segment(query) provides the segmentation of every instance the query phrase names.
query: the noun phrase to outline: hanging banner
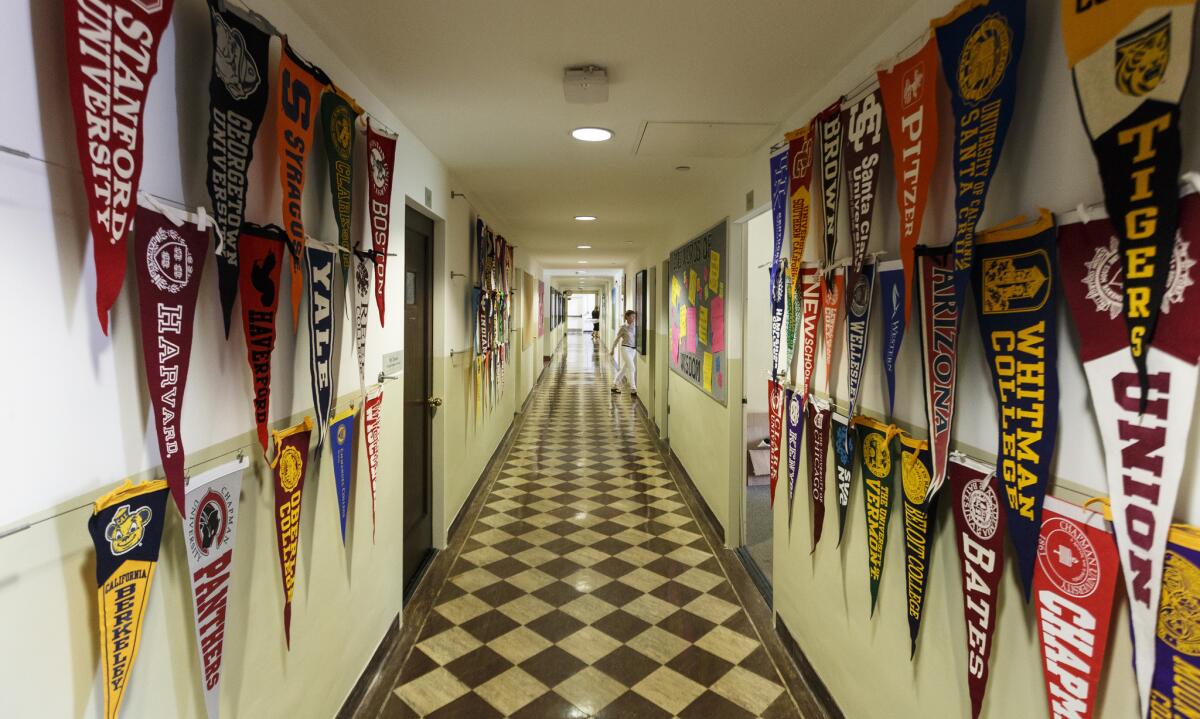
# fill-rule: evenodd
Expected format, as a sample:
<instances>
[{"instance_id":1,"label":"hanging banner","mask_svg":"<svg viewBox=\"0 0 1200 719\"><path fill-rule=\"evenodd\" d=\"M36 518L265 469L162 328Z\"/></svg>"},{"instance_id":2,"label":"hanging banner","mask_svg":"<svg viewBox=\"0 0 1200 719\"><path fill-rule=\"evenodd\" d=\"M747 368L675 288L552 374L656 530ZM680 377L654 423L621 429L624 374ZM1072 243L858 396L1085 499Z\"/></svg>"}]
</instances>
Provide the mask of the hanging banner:
<instances>
[{"instance_id":1,"label":"hanging banner","mask_svg":"<svg viewBox=\"0 0 1200 719\"><path fill-rule=\"evenodd\" d=\"M292 598L294 589L300 530L302 491L308 465L308 453L313 422L307 415L301 423L283 430L274 432L275 456L271 462L274 482L275 512L274 516L284 598L283 619L287 646L290 651L290 626Z\"/></svg>"},{"instance_id":2,"label":"hanging banner","mask_svg":"<svg viewBox=\"0 0 1200 719\"><path fill-rule=\"evenodd\" d=\"M810 264L801 268L799 294L800 309L798 313L800 318L801 365L797 374L799 381L796 385L799 391L807 396L811 389L811 381L816 359L817 325L820 314L820 303L822 291L820 269L815 265Z\"/></svg>"},{"instance_id":3,"label":"hanging banner","mask_svg":"<svg viewBox=\"0 0 1200 719\"><path fill-rule=\"evenodd\" d=\"M1037 221L1017 227L1023 218L979 234L972 284L983 349L991 370L998 411L999 434L997 452L998 473L1006 500L1007 526L1016 556L1018 574L1027 601L1029 597L1043 501L1050 478L1058 423L1056 236L1052 214L1043 209Z\"/></svg>"},{"instance_id":4,"label":"hanging banner","mask_svg":"<svg viewBox=\"0 0 1200 719\"><path fill-rule=\"evenodd\" d=\"M1060 229L1059 251L1062 282L1079 338L1079 349L1105 451L1105 466L1114 526L1130 606L1140 698L1146 711L1153 669L1154 633L1166 540L1182 474L1196 392L1197 364L1200 359L1200 333L1195 332L1195 319L1200 313L1200 292L1195 288L1200 275L1190 251L1200 225L1200 195L1188 193L1180 201L1180 225L1154 343L1146 355L1150 391L1143 412L1137 370L1129 351L1128 334L1121 319L1123 270L1118 238L1111 222L1100 213L1081 223L1071 214Z\"/></svg>"},{"instance_id":5,"label":"hanging banner","mask_svg":"<svg viewBox=\"0 0 1200 719\"><path fill-rule=\"evenodd\" d=\"M837 224L839 211L842 169L842 151L843 129L840 114L842 99L841 97L816 116L815 120L820 133L822 167L820 177L822 198L824 237L823 252L823 264L830 265L836 260Z\"/></svg>"},{"instance_id":6,"label":"hanging banner","mask_svg":"<svg viewBox=\"0 0 1200 719\"><path fill-rule=\"evenodd\" d=\"M910 638L910 662L915 655L928 579L935 531L938 495L927 499L928 486L931 479L929 447L927 441L915 439L901 432L899 436L902 450L903 523L905 538L906 576L906 601Z\"/></svg>"},{"instance_id":7,"label":"hanging banner","mask_svg":"<svg viewBox=\"0 0 1200 719\"><path fill-rule=\"evenodd\" d=\"M213 59L209 87L210 109L207 155L207 187L217 230L217 264L219 291L226 339L229 337L233 307L238 288L238 239L244 218L249 169L252 163L254 143L266 109L269 93L267 75L271 37L219 0L208 0L212 31Z\"/></svg>"},{"instance_id":8,"label":"hanging banner","mask_svg":"<svg viewBox=\"0 0 1200 719\"><path fill-rule=\"evenodd\" d=\"M1026 0L964 0L945 16L933 21L943 71L949 90L954 119L954 187L961 188L955 194L955 221L954 258L956 299L961 307L973 263L976 225L983 212L989 185L1002 149L1015 104L1017 68L1024 40Z\"/></svg>"},{"instance_id":9,"label":"hanging banner","mask_svg":"<svg viewBox=\"0 0 1200 719\"><path fill-rule=\"evenodd\" d=\"M877 191L884 129L883 106L877 84L856 101L844 103L839 122L844 129L845 138L843 151L846 159L846 183L849 199L850 232L852 247L851 269L860 271L866 258L871 235Z\"/></svg>"},{"instance_id":10,"label":"hanging banner","mask_svg":"<svg viewBox=\"0 0 1200 719\"><path fill-rule=\"evenodd\" d=\"M1180 102L1190 72L1195 3L1189 0L1128 0L1119 4L1082 3L1065 0L1061 3L1063 39L1079 107L1099 166L1106 207L1119 222L1114 223L1125 283L1121 302L1129 346L1137 369L1143 396L1148 392L1147 353L1153 340L1170 273L1179 214L1176 185L1181 159Z\"/></svg>"},{"instance_id":11,"label":"hanging banner","mask_svg":"<svg viewBox=\"0 0 1200 719\"><path fill-rule=\"evenodd\" d=\"M188 485L182 522L191 584L201 684L209 719L218 718L223 647L233 571L233 554L243 472L250 466L248 459L240 458L191 478Z\"/></svg>"},{"instance_id":12,"label":"hanging banner","mask_svg":"<svg viewBox=\"0 0 1200 719\"><path fill-rule=\"evenodd\" d=\"M845 280L843 268L839 267L827 272L822 287L821 306L822 310L822 341L824 356L824 393L828 396L831 384L833 350L842 309Z\"/></svg>"},{"instance_id":13,"label":"hanging banner","mask_svg":"<svg viewBox=\"0 0 1200 719\"><path fill-rule=\"evenodd\" d=\"M959 313L955 292L955 277L952 246L933 247L918 245L915 251L917 263L917 284L928 430L933 473L929 495L935 494L945 480L951 429L953 418L957 363L957 341Z\"/></svg>"},{"instance_id":14,"label":"hanging banner","mask_svg":"<svg viewBox=\"0 0 1200 719\"><path fill-rule=\"evenodd\" d=\"M372 541L375 541L376 511L377 483L379 452L379 439L383 394L383 390L380 388L365 396L363 408L364 428L364 436L369 476L372 507Z\"/></svg>"},{"instance_id":15,"label":"hanging banner","mask_svg":"<svg viewBox=\"0 0 1200 719\"><path fill-rule=\"evenodd\" d=\"M846 333L848 376L849 412L851 416L855 416L860 395L870 324L870 312L873 301L876 264L875 259L871 257L858 272L852 267L847 269L848 283L846 298Z\"/></svg>"},{"instance_id":16,"label":"hanging banner","mask_svg":"<svg viewBox=\"0 0 1200 719\"><path fill-rule=\"evenodd\" d=\"M784 387L784 403L787 415L786 456L786 467L788 486L788 519L789 537L794 513L794 506L795 488L798 480L801 442L804 428L804 396L802 392Z\"/></svg>"},{"instance_id":17,"label":"hanging banner","mask_svg":"<svg viewBox=\"0 0 1200 719\"><path fill-rule=\"evenodd\" d=\"M950 456L949 475L957 546L961 569L967 644L967 680L972 706L972 719L977 719L980 713L989 675L989 663L998 607L998 594L1004 563L1004 532L1005 516L1001 509L1002 498L993 469L957 453Z\"/></svg>"},{"instance_id":18,"label":"hanging banner","mask_svg":"<svg viewBox=\"0 0 1200 719\"><path fill-rule=\"evenodd\" d=\"M333 280L334 253L311 242L305 247L308 279L311 387L316 417L317 453L322 451L333 394L333 373L331 365L335 332Z\"/></svg>"},{"instance_id":19,"label":"hanging banner","mask_svg":"<svg viewBox=\"0 0 1200 719\"><path fill-rule=\"evenodd\" d=\"M831 413L832 442L834 451L839 522L838 541L839 547L844 533L853 475L854 443L854 434L851 430L849 417L835 411Z\"/></svg>"},{"instance_id":20,"label":"hanging banner","mask_svg":"<svg viewBox=\"0 0 1200 719\"><path fill-rule=\"evenodd\" d=\"M365 368L367 323L369 311L369 296L371 289L370 266L374 262L370 254L355 250L354 255L354 292L353 296L354 322L353 330L360 388L360 394L365 393Z\"/></svg>"},{"instance_id":21,"label":"hanging banner","mask_svg":"<svg viewBox=\"0 0 1200 719\"><path fill-rule=\"evenodd\" d=\"M154 210L138 206L135 215L135 259L143 358L151 407L163 469L177 507L182 511L184 492L184 448L181 433L181 419L192 346L195 309L208 242L207 230L190 223L176 223Z\"/></svg>"},{"instance_id":22,"label":"hanging banner","mask_svg":"<svg viewBox=\"0 0 1200 719\"><path fill-rule=\"evenodd\" d=\"M877 72L892 151L900 224L899 252L903 269L903 283L898 282L902 309L900 333L897 337L897 349L911 313L914 266L914 250L920 237L926 200L936 163L938 139L937 87L938 47L931 36L917 52L905 59L897 61L892 67Z\"/></svg>"},{"instance_id":23,"label":"hanging banner","mask_svg":"<svg viewBox=\"0 0 1200 719\"><path fill-rule=\"evenodd\" d=\"M366 119L369 216L374 257L375 293L381 328L385 325L385 305L386 271L390 233L390 207L396 143L396 136L372 125L371 119L368 115ZM349 254L345 254L343 261L349 263Z\"/></svg>"},{"instance_id":24,"label":"hanging banner","mask_svg":"<svg viewBox=\"0 0 1200 719\"><path fill-rule=\"evenodd\" d=\"M345 547L346 522L350 498L350 491L353 475L354 434L356 411L354 407L350 407L330 420L329 430L332 444L332 463L338 506L342 541Z\"/></svg>"},{"instance_id":25,"label":"hanging banner","mask_svg":"<svg viewBox=\"0 0 1200 719\"><path fill-rule=\"evenodd\" d=\"M908 275L902 260L892 260L878 263L878 280L881 288L883 317L882 321L885 334L883 346L883 364L887 389L888 411L888 418L894 415L896 365L907 321L906 298L909 293L905 291L905 279Z\"/></svg>"},{"instance_id":26,"label":"hanging banner","mask_svg":"<svg viewBox=\"0 0 1200 719\"><path fill-rule=\"evenodd\" d=\"M790 285L785 292L786 312L785 365L788 378L795 378L798 374L796 370L794 353L796 337L800 324L799 305L797 293ZM793 269L790 263L784 263L790 276Z\"/></svg>"},{"instance_id":27,"label":"hanging banner","mask_svg":"<svg viewBox=\"0 0 1200 719\"><path fill-rule=\"evenodd\" d=\"M785 230L784 226L787 209L789 174L789 153L786 147L770 157L772 219L773 227L773 249L771 266L777 266L782 258L784 234Z\"/></svg>"},{"instance_id":28,"label":"hanging banner","mask_svg":"<svg viewBox=\"0 0 1200 719\"><path fill-rule=\"evenodd\" d=\"M785 137L789 143L788 155L790 163L790 176L789 180L791 229L791 253L789 258L790 276L790 291L793 295L798 292L799 274L804 258L804 251L809 228L811 212L811 186L813 159L814 126L811 120L808 125L788 133Z\"/></svg>"},{"instance_id":29,"label":"hanging banner","mask_svg":"<svg viewBox=\"0 0 1200 719\"><path fill-rule=\"evenodd\" d=\"M1197 701L1195 678L1200 672L1200 646L1197 639L1197 604L1200 593L1200 533L1195 526L1177 525L1170 529L1164 564L1162 600L1157 621L1155 667L1149 704L1149 716L1154 717L1181 717L1196 713Z\"/></svg>"},{"instance_id":30,"label":"hanging banner","mask_svg":"<svg viewBox=\"0 0 1200 719\"><path fill-rule=\"evenodd\" d=\"M785 259L782 264L772 265L769 269L771 315L771 332L772 354L771 362L772 372L772 380L777 380L779 373L779 362L783 339L785 311L785 299L788 295L787 288L787 265Z\"/></svg>"},{"instance_id":31,"label":"hanging banner","mask_svg":"<svg viewBox=\"0 0 1200 719\"><path fill-rule=\"evenodd\" d=\"M173 0L160 0L150 3L139 0L63 0L68 86L75 122L77 150L84 179L96 274L96 301L101 330L108 335L109 311L120 292L126 269L126 239L138 190L142 161L142 120L150 83L157 70L157 53L159 42L172 14Z\"/></svg>"},{"instance_id":32,"label":"hanging banner","mask_svg":"<svg viewBox=\"0 0 1200 719\"><path fill-rule=\"evenodd\" d=\"M828 441L831 417L830 402L809 395L806 421L808 437L808 465L811 495L813 502L813 536L812 551L814 551L822 536L825 510L826 468Z\"/></svg>"},{"instance_id":33,"label":"hanging banner","mask_svg":"<svg viewBox=\"0 0 1200 719\"><path fill-rule=\"evenodd\" d=\"M772 507L775 497L780 465L780 451L782 442L784 393L782 385L773 380L768 380L768 403L769 455L769 468L770 492ZM789 505L789 516L791 514Z\"/></svg>"},{"instance_id":34,"label":"hanging banner","mask_svg":"<svg viewBox=\"0 0 1200 719\"><path fill-rule=\"evenodd\" d=\"M891 425L886 425L864 416L857 416L851 421L857 432L857 446L861 447L861 461L864 490L864 505L867 523L867 541L872 617L876 605L878 589L883 570L887 536L887 522L889 516L894 473L901 465L901 453L898 429Z\"/></svg>"},{"instance_id":35,"label":"hanging banner","mask_svg":"<svg viewBox=\"0 0 1200 719\"><path fill-rule=\"evenodd\" d=\"M280 282L285 236L280 228L273 226L260 227L247 222L243 225L239 243L239 279L243 325L248 361L253 379L254 400L253 405L258 436L263 450L267 451L271 374L271 360L276 338L275 320L279 302Z\"/></svg>"},{"instance_id":36,"label":"hanging banner","mask_svg":"<svg viewBox=\"0 0 1200 719\"><path fill-rule=\"evenodd\" d=\"M320 106L323 139L326 150L331 198L338 235L339 254L344 287L348 280L351 262L350 254L354 244L351 225L353 214L352 196L354 143L356 131L356 123L361 110L355 101L334 85L330 85L328 90L321 95ZM322 432L324 424L318 419L318 426Z\"/></svg>"},{"instance_id":37,"label":"hanging banner","mask_svg":"<svg viewBox=\"0 0 1200 719\"><path fill-rule=\"evenodd\" d=\"M1034 579L1034 593L1047 695L1051 716L1091 717L1103 667L1117 579L1117 550L1110 533L1100 514L1064 502L1054 497L1046 497Z\"/></svg>"},{"instance_id":38,"label":"hanging banner","mask_svg":"<svg viewBox=\"0 0 1200 719\"><path fill-rule=\"evenodd\" d=\"M156 480L134 485L129 481L96 501L87 527L95 547L100 654L103 671L104 719L116 719L138 653L143 622L158 558L166 512L166 504L169 491L166 481Z\"/></svg>"}]
</instances>

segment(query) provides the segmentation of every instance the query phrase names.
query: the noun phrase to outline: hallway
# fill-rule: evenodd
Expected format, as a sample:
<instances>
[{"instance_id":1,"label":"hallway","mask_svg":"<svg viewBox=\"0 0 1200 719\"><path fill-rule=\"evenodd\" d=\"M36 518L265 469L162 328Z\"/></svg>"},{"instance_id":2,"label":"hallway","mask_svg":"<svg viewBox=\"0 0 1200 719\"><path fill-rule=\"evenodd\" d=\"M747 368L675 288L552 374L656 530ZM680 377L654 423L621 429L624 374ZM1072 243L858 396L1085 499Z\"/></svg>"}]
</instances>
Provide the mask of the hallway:
<instances>
[{"instance_id":1,"label":"hallway","mask_svg":"<svg viewBox=\"0 0 1200 719\"><path fill-rule=\"evenodd\" d=\"M610 363L594 354L589 337L568 334L565 353L546 370L477 519L461 526L470 538L449 543L459 553L427 616L405 616L405 620L423 624L382 717L658 718L669 717L719 719L795 717L800 715L755 627L678 488L628 394L609 393Z\"/></svg>"}]
</instances>

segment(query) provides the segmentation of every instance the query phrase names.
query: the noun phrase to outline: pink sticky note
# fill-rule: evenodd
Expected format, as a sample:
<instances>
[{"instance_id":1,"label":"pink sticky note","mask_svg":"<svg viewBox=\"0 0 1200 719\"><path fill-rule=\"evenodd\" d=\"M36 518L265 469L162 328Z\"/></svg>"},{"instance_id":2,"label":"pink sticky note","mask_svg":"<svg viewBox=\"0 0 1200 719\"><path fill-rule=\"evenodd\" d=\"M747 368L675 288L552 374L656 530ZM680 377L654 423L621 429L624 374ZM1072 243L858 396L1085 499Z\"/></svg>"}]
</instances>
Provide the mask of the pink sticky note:
<instances>
[{"instance_id":1,"label":"pink sticky note","mask_svg":"<svg viewBox=\"0 0 1200 719\"><path fill-rule=\"evenodd\" d=\"M672 364L678 366L679 362L679 332L677 327L672 327L671 332L671 358Z\"/></svg>"},{"instance_id":2,"label":"pink sticky note","mask_svg":"<svg viewBox=\"0 0 1200 719\"><path fill-rule=\"evenodd\" d=\"M724 348L725 335L724 328L723 297L717 296L712 299L710 304L709 315L709 321L711 336L711 350L715 353L722 352Z\"/></svg>"},{"instance_id":3,"label":"pink sticky note","mask_svg":"<svg viewBox=\"0 0 1200 719\"><path fill-rule=\"evenodd\" d=\"M686 351L692 353L697 352L697 332L691 331L686 336ZM697 327L697 314L695 306L689 306L686 310L686 322L688 328Z\"/></svg>"}]
</instances>

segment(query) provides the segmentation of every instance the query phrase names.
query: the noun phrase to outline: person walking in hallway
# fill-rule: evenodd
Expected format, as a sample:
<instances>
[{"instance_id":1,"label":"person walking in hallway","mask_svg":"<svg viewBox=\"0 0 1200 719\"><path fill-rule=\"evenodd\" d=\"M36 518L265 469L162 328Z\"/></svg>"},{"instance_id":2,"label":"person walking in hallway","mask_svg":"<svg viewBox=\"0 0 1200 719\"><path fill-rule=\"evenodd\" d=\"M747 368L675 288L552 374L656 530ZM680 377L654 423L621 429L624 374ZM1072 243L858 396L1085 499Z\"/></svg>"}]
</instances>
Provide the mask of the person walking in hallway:
<instances>
[{"instance_id":1,"label":"person walking in hallway","mask_svg":"<svg viewBox=\"0 0 1200 719\"><path fill-rule=\"evenodd\" d=\"M627 310L624 316L625 322L618 330L613 345L610 349L610 356L619 346L620 352L617 358L618 366L618 373L614 378L611 390L614 393L619 393L622 380L628 381L631 396L637 396L636 379L636 343L635 330L637 314L634 310Z\"/></svg>"},{"instance_id":2,"label":"person walking in hallway","mask_svg":"<svg viewBox=\"0 0 1200 719\"><path fill-rule=\"evenodd\" d=\"M600 311L599 306L595 306L591 313L592 323L592 338L595 350L598 354L601 345L600 332Z\"/></svg>"}]
</instances>

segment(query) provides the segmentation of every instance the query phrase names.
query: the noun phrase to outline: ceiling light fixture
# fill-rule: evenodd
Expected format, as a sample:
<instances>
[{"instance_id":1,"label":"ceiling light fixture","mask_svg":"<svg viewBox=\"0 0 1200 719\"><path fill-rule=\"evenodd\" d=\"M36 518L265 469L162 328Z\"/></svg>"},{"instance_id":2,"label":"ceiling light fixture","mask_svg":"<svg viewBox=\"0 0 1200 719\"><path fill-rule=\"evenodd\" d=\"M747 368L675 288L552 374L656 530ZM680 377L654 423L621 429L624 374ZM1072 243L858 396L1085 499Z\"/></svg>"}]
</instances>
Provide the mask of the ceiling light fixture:
<instances>
[{"instance_id":1,"label":"ceiling light fixture","mask_svg":"<svg viewBox=\"0 0 1200 719\"><path fill-rule=\"evenodd\" d=\"M586 250L587 249L591 249L591 245L581 244L583 245L577 245L577 249L582 249Z\"/></svg>"},{"instance_id":2,"label":"ceiling light fixture","mask_svg":"<svg viewBox=\"0 0 1200 719\"><path fill-rule=\"evenodd\" d=\"M596 216L588 215L579 215L574 217L575 221L588 222L594 221L598 218Z\"/></svg>"},{"instance_id":3,"label":"ceiling light fixture","mask_svg":"<svg viewBox=\"0 0 1200 719\"><path fill-rule=\"evenodd\" d=\"M580 264L587 264L587 260L578 260L577 263Z\"/></svg>"},{"instance_id":4,"label":"ceiling light fixture","mask_svg":"<svg viewBox=\"0 0 1200 719\"><path fill-rule=\"evenodd\" d=\"M604 128L594 127L578 127L571 131L572 137L578 140L586 142L601 142L609 140L613 137L614 133L610 130Z\"/></svg>"}]
</instances>

